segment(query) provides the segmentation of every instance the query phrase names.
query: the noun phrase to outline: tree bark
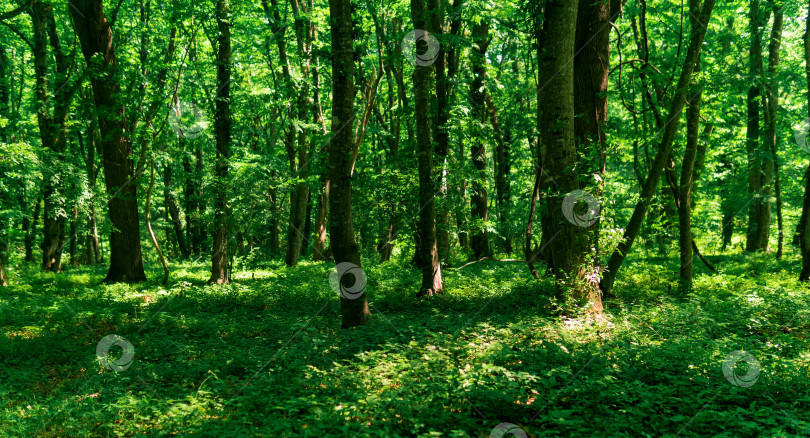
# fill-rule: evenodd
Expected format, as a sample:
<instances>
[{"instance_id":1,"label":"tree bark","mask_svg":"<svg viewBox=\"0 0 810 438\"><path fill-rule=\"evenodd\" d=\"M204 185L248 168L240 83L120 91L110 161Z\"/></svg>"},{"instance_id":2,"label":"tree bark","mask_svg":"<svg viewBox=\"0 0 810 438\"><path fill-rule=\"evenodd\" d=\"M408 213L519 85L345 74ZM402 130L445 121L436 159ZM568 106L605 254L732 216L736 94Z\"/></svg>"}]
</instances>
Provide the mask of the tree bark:
<instances>
[{"instance_id":1,"label":"tree bark","mask_svg":"<svg viewBox=\"0 0 810 438\"><path fill-rule=\"evenodd\" d=\"M215 203L215 227L213 231L212 264L210 283L225 284L230 283L230 277L228 251L228 235L227 222L229 214L228 199L228 181L231 133L230 94L231 68L231 19L229 15L229 0L217 0L216 17L219 33L216 53L217 75L217 91L215 111L215 121L217 156L215 171L216 186Z\"/></svg>"},{"instance_id":2,"label":"tree bark","mask_svg":"<svg viewBox=\"0 0 810 438\"><path fill-rule=\"evenodd\" d=\"M125 135L127 125L124 105L115 101L120 89L116 76L117 67L112 30L105 16L101 0L75 0L68 7L88 67L100 68L99 73L92 76L91 82L94 93L102 140L102 154L107 192L110 197L109 212L113 230L110 239L111 258L105 282L138 282L146 280L142 261L136 186L133 182L135 175L131 157L132 150L130 141Z\"/></svg>"},{"instance_id":3,"label":"tree bark","mask_svg":"<svg viewBox=\"0 0 810 438\"><path fill-rule=\"evenodd\" d=\"M434 162L433 158L432 133L430 115L431 77L431 67L416 64L414 68L413 79L415 102L416 137L419 185L419 209L418 234L419 242L417 246L422 273L422 282L417 296L427 296L443 293L443 284L438 251L435 206L434 201L436 188L433 168ZM426 9L425 0L411 0L411 12L414 29L426 29ZM414 51L420 55L428 50L426 38L418 38Z\"/></svg>"},{"instance_id":4,"label":"tree bark","mask_svg":"<svg viewBox=\"0 0 810 438\"><path fill-rule=\"evenodd\" d=\"M708 24L715 4L715 0L704 0L698 19L705 26L696 26L691 29L690 41L679 80L670 106L669 117L657 152L637 203L621 242L611 256L604 276L600 285L603 294L609 294L614 284L617 273L630 250L640 230L645 216L656 190L667 159L671 152L680 121L680 116L686 104L688 86L691 81L692 74L697 64Z\"/></svg>"},{"instance_id":5,"label":"tree bark","mask_svg":"<svg viewBox=\"0 0 810 438\"><path fill-rule=\"evenodd\" d=\"M361 268L360 253L355 238L351 208L352 192L351 170L354 142L352 130L348 129L354 119L354 59L351 5L351 0L329 0L331 22L332 72L332 137L328 146L330 191L329 202L329 233L332 250L336 264L348 263ZM357 295L345 296L341 293L342 328L346 328L369 324L370 314L366 294L362 291Z\"/></svg>"}]
</instances>

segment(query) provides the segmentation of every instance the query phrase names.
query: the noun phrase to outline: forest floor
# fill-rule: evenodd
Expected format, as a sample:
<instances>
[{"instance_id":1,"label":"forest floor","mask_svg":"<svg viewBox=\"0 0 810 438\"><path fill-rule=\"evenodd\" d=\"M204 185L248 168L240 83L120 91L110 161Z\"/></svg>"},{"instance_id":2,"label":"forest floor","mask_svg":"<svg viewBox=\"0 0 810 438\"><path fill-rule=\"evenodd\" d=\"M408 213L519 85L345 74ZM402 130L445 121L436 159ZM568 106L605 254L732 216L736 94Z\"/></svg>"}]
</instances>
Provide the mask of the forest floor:
<instances>
[{"instance_id":1,"label":"forest floor","mask_svg":"<svg viewBox=\"0 0 810 438\"><path fill-rule=\"evenodd\" d=\"M332 264L306 262L293 269L276 262L250 271L235 271L235 283L226 287L204 285L208 266L189 263L173 264L170 284L102 285L104 266L68 268L62 275L42 274L35 265L13 264L11 286L0 291L0 436L124 436L193 434L201 436L350 436L489 437L501 423L514 423L516 437L618 436L810 436L810 290L796 282L798 262L776 262L768 255L711 257L722 273L711 276L699 267L694 294L677 297L677 259L631 259L618 278L616 298L605 299L607 322L597 324L561 315L549 280L533 280L523 263L482 262L444 272L448 295L426 299L415 299L420 274L406 266L365 264L373 324L363 328L340 330L339 300L327 283ZM106 369L95 353L101 339L113 333L124 337L135 349L130 368L117 372ZM739 361L736 375L724 376L724 369L744 351L753 355ZM152 280L162 276L158 270L147 273Z\"/></svg>"}]
</instances>

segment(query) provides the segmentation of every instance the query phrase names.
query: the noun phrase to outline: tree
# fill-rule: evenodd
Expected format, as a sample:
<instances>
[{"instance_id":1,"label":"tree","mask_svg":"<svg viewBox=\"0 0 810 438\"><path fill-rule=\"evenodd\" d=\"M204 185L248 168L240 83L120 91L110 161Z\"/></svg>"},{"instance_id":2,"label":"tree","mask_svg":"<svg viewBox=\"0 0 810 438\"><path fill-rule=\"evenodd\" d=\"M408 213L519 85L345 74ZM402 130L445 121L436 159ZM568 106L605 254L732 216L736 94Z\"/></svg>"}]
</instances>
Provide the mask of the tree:
<instances>
[{"instance_id":1,"label":"tree","mask_svg":"<svg viewBox=\"0 0 810 438\"><path fill-rule=\"evenodd\" d=\"M570 194L581 189L581 182L576 170L577 156L574 122L574 65L571 61L574 56L578 7L575 3L553 0L546 3L542 38L545 45L545 52L539 62L540 76L538 98L538 106L542 107L538 123L541 136L541 157L548 175L554 182L553 192L547 196L548 216L547 230L554 234L549 240L550 256L558 292L571 293L576 300L587 305L589 312L598 315L602 312L601 298L594 278L593 255L594 233L591 225L575 224L567 219L566 210L570 201Z\"/></svg>"},{"instance_id":2,"label":"tree","mask_svg":"<svg viewBox=\"0 0 810 438\"><path fill-rule=\"evenodd\" d=\"M51 5L36 0L31 7L33 35L33 48L36 83L36 95L39 106L37 117L42 145L46 152L46 161L43 192L44 202L43 214L42 269L57 272L61 270L62 251L66 242L67 205L65 201L64 178L60 173L65 162L66 148L66 121L75 85L69 82L69 70L72 60L62 50ZM52 111L49 84L48 45L49 41L56 59L53 104Z\"/></svg>"},{"instance_id":3,"label":"tree","mask_svg":"<svg viewBox=\"0 0 810 438\"><path fill-rule=\"evenodd\" d=\"M228 199L228 180L231 134L230 92L231 70L231 24L229 14L229 0L217 0L216 17L219 33L216 53L217 73L217 89L215 109L215 129L217 157L215 172L216 184L215 217L215 227L213 231L212 264L210 283L225 284L230 283L230 275L228 263L228 235L227 222L229 214Z\"/></svg>"},{"instance_id":4,"label":"tree","mask_svg":"<svg viewBox=\"0 0 810 438\"><path fill-rule=\"evenodd\" d=\"M9 285L8 284L8 280L7 275L5 269L4 265L5 266L2 255L0 255L0 287Z\"/></svg>"},{"instance_id":5,"label":"tree","mask_svg":"<svg viewBox=\"0 0 810 438\"><path fill-rule=\"evenodd\" d=\"M472 160L476 170L475 175L470 184L471 190L470 197L472 209L471 216L475 224L470 243L475 258L490 257L492 252L490 246L486 223L489 219L488 196L486 185L486 142L483 136L482 128L489 116L486 104L487 91L486 86L486 53L489 43L489 25L486 21L482 20L473 24L472 32L474 45L471 58L473 79L470 85L471 112L473 119L473 126L479 127L475 146L472 151Z\"/></svg>"},{"instance_id":6,"label":"tree","mask_svg":"<svg viewBox=\"0 0 810 438\"><path fill-rule=\"evenodd\" d=\"M350 127L354 119L354 57L351 6L351 0L329 0L331 23L332 63L332 86L333 90L331 138L328 146L330 191L329 198L329 236L336 264L350 263L359 268L361 267L359 248L355 239L352 215L352 186L351 175L354 138ZM367 298L363 291L358 295L346 296L341 293L342 328L369 324L370 315ZM348 278L338 278L340 282L352 280Z\"/></svg>"},{"instance_id":7,"label":"tree","mask_svg":"<svg viewBox=\"0 0 810 438\"><path fill-rule=\"evenodd\" d=\"M749 52L749 72L751 80L747 96L747 115L746 148L748 160L748 194L752 199L748 210L749 214L748 225L746 237L746 251L768 251L768 244L771 218L770 203L771 186L773 177L773 162L770 156L762 147L760 130L761 98L762 87L760 82L763 75L762 48L762 30L769 14L763 17L760 8L760 0L750 0L749 27L751 44Z\"/></svg>"},{"instance_id":8,"label":"tree","mask_svg":"<svg viewBox=\"0 0 810 438\"><path fill-rule=\"evenodd\" d=\"M800 247L802 258L802 268L799 277L799 281L805 282L810 281L810 167L809 165L804 175L805 185L805 190L803 200L801 221L800 224ZM804 50L805 72L807 85L806 94L808 116L810 117L810 2L808 2L808 13L806 18L804 38ZM808 129L805 125L804 129Z\"/></svg>"},{"instance_id":9,"label":"tree","mask_svg":"<svg viewBox=\"0 0 810 438\"><path fill-rule=\"evenodd\" d=\"M700 108L702 96L702 91L696 80L693 79L690 88L689 106L687 110L687 141L683 157L678 195L679 231L680 265L680 282L682 291L686 292L692 289L693 259L692 247L693 239L691 225L692 189L695 182L695 163L698 148L700 119ZM696 20L700 10L700 0L690 0L689 4L690 14L690 22L692 27L704 25ZM700 58L695 68L695 73L700 72Z\"/></svg>"},{"instance_id":10,"label":"tree","mask_svg":"<svg viewBox=\"0 0 810 438\"><path fill-rule=\"evenodd\" d=\"M118 80L118 64L116 60L112 26L105 15L102 0L75 0L68 5L76 34L81 44L82 53L91 72L91 82L102 141L101 147L106 187L109 197L109 212L112 228L110 239L110 266L105 282L137 282L146 280L142 261L137 198L137 187L134 183L134 165L131 157L132 149L130 140L126 135L126 117L124 105L115 98L121 91Z\"/></svg>"},{"instance_id":11,"label":"tree","mask_svg":"<svg viewBox=\"0 0 810 438\"><path fill-rule=\"evenodd\" d=\"M412 77L415 100L416 137L419 186L419 214L417 235L419 243L416 250L420 253L422 276L422 282L417 296L427 296L443 293L443 284L438 251L435 206L434 202L436 194L432 140L432 132L430 112L430 99L432 87L431 74L432 67L416 63ZM428 39L425 34L426 22L426 11L425 0L411 0L411 10L416 42L414 49L417 56L426 53L428 49Z\"/></svg>"},{"instance_id":12,"label":"tree","mask_svg":"<svg viewBox=\"0 0 810 438\"><path fill-rule=\"evenodd\" d=\"M768 78L766 83L767 99L765 133L763 150L768 159L769 167L772 171L773 189L775 194L778 232L778 246L776 258L780 259L783 253L784 237L781 190L779 158L777 148L777 130L779 99L779 86L778 69L780 61L780 50L782 35L784 12L780 2L774 1L773 6L774 19L769 46Z\"/></svg>"}]
</instances>

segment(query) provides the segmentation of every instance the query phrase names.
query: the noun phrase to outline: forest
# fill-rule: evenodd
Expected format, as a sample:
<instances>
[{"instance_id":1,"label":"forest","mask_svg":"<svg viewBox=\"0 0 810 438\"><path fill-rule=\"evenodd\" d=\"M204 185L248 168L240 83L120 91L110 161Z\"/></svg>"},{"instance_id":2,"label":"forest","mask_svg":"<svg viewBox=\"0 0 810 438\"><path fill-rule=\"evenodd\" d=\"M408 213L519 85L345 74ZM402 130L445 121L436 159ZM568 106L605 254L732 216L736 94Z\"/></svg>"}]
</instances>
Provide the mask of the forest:
<instances>
[{"instance_id":1,"label":"forest","mask_svg":"<svg viewBox=\"0 0 810 438\"><path fill-rule=\"evenodd\" d=\"M0 0L0 437L244 436L451 437L810 437L810 4L808 0L254 0Z\"/></svg>"}]
</instances>

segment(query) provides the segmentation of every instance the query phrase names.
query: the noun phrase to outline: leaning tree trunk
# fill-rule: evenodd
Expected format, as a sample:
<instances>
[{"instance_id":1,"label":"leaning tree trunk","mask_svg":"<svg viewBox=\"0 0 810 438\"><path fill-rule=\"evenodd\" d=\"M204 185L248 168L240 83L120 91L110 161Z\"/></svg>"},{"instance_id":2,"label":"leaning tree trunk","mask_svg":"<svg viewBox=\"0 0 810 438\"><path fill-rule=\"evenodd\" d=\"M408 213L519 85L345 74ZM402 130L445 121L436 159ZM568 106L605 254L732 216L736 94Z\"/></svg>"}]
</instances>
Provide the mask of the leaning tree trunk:
<instances>
[{"instance_id":1,"label":"leaning tree trunk","mask_svg":"<svg viewBox=\"0 0 810 438\"><path fill-rule=\"evenodd\" d=\"M217 91L215 111L215 123L217 154L215 173L216 180L215 223L213 232L212 265L210 283L225 284L230 282L227 247L228 243L227 222L229 213L227 203L227 194L231 133L230 94L231 66L231 40L229 10L229 0L217 0L216 17L219 31L217 57Z\"/></svg>"},{"instance_id":2,"label":"leaning tree trunk","mask_svg":"<svg viewBox=\"0 0 810 438\"><path fill-rule=\"evenodd\" d=\"M608 267L600 283L600 287L603 294L610 294L617 274L641 229L643 221L656 190L667 159L670 155L680 121L680 116L686 104L688 88L694 70L697 64L708 24L715 4L715 0L704 0L698 19L705 26L696 26L691 29L690 41L679 80L676 86L668 117L669 122L666 126L654 159L637 203L622 239L618 246L609 259Z\"/></svg>"},{"instance_id":3,"label":"leaning tree trunk","mask_svg":"<svg viewBox=\"0 0 810 438\"><path fill-rule=\"evenodd\" d=\"M328 146L330 191L329 202L329 233L333 256L339 273L346 273L342 266L352 266L359 270L361 265L359 249L355 239L351 207L352 193L351 171L354 141L352 130L343 128L349 127L354 119L354 57L352 27L351 0L329 0L331 22L332 68L332 90L333 88L331 139ZM367 298L363 290L359 290L355 293L343 294L342 287L340 296L342 319L342 328L346 328L368 324L370 315ZM362 285L357 283L362 280L355 276L353 284L345 284L349 287ZM340 282L348 281L348 278L338 278Z\"/></svg>"},{"instance_id":4,"label":"leaning tree trunk","mask_svg":"<svg viewBox=\"0 0 810 438\"><path fill-rule=\"evenodd\" d=\"M125 135L127 123L123 103L116 103L116 97L120 92L120 87L116 79L117 64L112 29L104 13L102 0L74 0L68 6L87 66L95 65L100 60L100 74L94 74L91 79L102 139L102 154L107 192L110 197L109 210L112 228L110 239L110 266L105 282L137 282L146 280L142 259L136 186L133 182L135 175L130 141Z\"/></svg>"},{"instance_id":5,"label":"leaning tree trunk","mask_svg":"<svg viewBox=\"0 0 810 438\"><path fill-rule=\"evenodd\" d=\"M700 112L702 93L699 85L694 80L690 85L690 97L686 115L687 123L687 140L682 163L680 181L678 192L679 237L680 259L680 287L683 294L692 290L693 262L691 220L692 190L695 174L695 163L697 155L699 138ZM699 12L700 0L689 0L691 27L704 25L695 20ZM694 72L700 72L700 60L699 58Z\"/></svg>"},{"instance_id":6,"label":"leaning tree trunk","mask_svg":"<svg viewBox=\"0 0 810 438\"><path fill-rule=\"evenodd\" d=\"M432 133L430 116L431 82L431 66L414 65L413 82L415 101L416 136L419 184L419 202L418 241L417 250L420 254L419 260L421 264L422 282L417 296L426 296L443 293L443 284L438 251L435 206L434 201L436 188L433 167ZM414 29L425 29L426 21L426 13L425 0L411 0L411 10ZM414 50L419 54L423 54L428 50L426 38L418 36Z\"/></svg>"}]
</instances>

